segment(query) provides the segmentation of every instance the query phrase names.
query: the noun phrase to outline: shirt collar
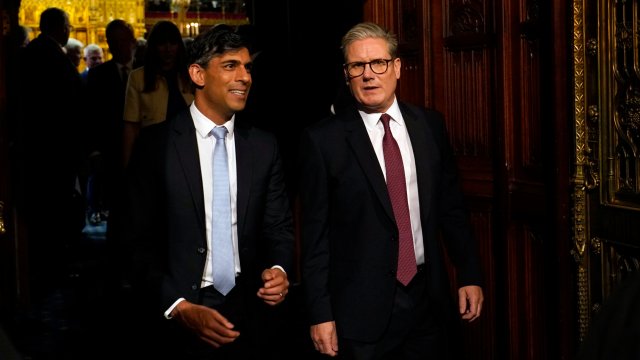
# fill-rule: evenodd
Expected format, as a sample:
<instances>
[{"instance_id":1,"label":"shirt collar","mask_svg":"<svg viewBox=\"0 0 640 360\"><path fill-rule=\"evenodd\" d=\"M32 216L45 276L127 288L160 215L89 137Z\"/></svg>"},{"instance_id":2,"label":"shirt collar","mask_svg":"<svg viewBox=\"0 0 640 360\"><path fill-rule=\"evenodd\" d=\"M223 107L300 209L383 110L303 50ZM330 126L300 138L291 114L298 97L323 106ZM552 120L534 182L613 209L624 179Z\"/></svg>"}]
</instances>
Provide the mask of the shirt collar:
<instances>
[{"instance_id":1,"label":"shirt collar","mask_svg":"<svg viewBox=\"0 0 640 360\"><path fill-rule=\"evenodd\" d=\"M375 128L377 125L382 113L367 113L363 111L358 110L367 127L370 128ZM394 121L403 126L404 126L404 121L401 114L397 100L395 97L392 105L387 109L386 113L391 116Z\"/></svg>"},{"instance_id":2,"label":"shirt collar","mask_svg":"<svg viewBox=\"0 0 640 360\"><path fill-rule=\"evenodd\" d=\"M193 119L196 130L200 137L204 138L210 135L213 128L217 126L213 121L209 119L197 109L194 101L190 107L190 112ZM223 124L227 129L229 136L233 136L235 117L235 113L231 119Z\"/></svg>"}]
</instances>

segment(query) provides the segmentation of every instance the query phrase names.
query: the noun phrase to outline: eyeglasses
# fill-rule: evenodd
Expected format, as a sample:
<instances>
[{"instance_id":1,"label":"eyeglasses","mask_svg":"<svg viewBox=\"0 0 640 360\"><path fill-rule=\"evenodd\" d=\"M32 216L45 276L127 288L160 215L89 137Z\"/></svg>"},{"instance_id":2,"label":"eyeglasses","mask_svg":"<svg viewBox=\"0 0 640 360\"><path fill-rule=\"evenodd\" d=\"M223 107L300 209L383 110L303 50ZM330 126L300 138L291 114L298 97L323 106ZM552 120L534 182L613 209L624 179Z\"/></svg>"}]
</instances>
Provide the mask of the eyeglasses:
<instances>
[{"instance_id":1,"label":"eyeglasses","mask_svg":"<svg viewBox=\"0 0 640 360\"><path fill-rule=\"evenodd\" d=\"M367 64L369 65L371 70L376 74L383 74L387 71L389 63L395 59L376 59L369 62L355 62L347 63L343 65L349 76L353 78L363 75L365 68Z\"/></svg>"}]
</instances>

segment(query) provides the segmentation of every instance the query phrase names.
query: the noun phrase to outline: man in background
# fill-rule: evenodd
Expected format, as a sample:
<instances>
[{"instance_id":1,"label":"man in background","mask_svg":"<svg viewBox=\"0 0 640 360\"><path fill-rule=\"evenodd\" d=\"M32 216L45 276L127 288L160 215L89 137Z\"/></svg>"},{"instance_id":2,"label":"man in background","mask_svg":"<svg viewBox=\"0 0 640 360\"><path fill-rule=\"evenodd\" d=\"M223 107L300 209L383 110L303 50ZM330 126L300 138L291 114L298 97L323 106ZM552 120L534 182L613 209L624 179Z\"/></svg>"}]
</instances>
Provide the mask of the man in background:
<instances>
[{"instance_id":1,"label":"man in background","mask_svg":"<svg viewBox=\"0 0 640 360\"><path fill-rule=\"evenodd\" d=\"M89 155L85 160L86 183L85 234L91 252L86 254L85 259L89 265L87 271L91 279L93 298L91 303L86 304L86 314L93 312L89 318L82 343L86 348L101 349L103 358L115 358L121 355L122 348L116 345L127 346L133 339L130 326L122 326L121 317L133 316L135 310L125 304L129 299L128 283L122 270L123 254L119 238L115 235L119 217L118 199L122 198L122 185L123 171L121 158L123 113L125 89L135 50L135 40L133 27L122 19L114 19L107 24L105 33L111 59L93 67L88 72L85 86L87 107L91 110L83 114L83 120L88 126L87 138L89 145ZM92 59L88 57L85 61L90 65Z\"/></svg>"},{"instance_id":2,"label":"man in background","mask_svg":"<svg viewBox=\"0 0 640 360\"><path fill-rule=\"evenodd\" d=\"M53 7L42 11L40 18L40 34L26 46L20 60L19 101L16 146L16 165L19 178L15 182L18 194L17 205L19 216L23 218L26 224L28 242L29 286L33 309L32 316L43 324L45 328L52 325L46 322L56 315L51 313L51 307L57 297L69 292L62 292L62 288L67 286L71 266L75 260L84 220L82 199L76 190L76 180L80 166L86 155L85 102L79 73L62 49L68 43L71 26L66 11ZM70 350L70 345L63 340L69 331L60 333L62 340L46 351L54 352L50 358L63 358L57 351ZM35 353L46 349L29 349ZM74 311L70 308L62 311Z\"/></svg>"},{"instance_id":3,"label":"man in background","mask_svg":"<svg viewBox=\"0 0 640 360\"><path fill-rule=\"evenodd\" d=\"M123 173L122 160L122 149L123 119L125 92L128 76L132 68L136 42L132 26L120 18L110 22L106 28L106 40L113 58L90 69L87 78L87 87L88 101L90 108L94 110L90 119L90 135L93 145L93 159L95 171L93 175L95 183L94 197L89 200L88 217L95 222L107 221L107 240L111 248L115 251L117 239L112 238L108 235L116 225L116 214L112 211L121 195L120 185Z\"/></svg>"},{"instance_id":4,"label":"man in background","mask_svg":"<svg viewBox=\"0 0 640 360\"><path fill-rule=\"evenodd\" d=\"M77 70L82 60L82 51L84 44L80 41L74 38L69 38L67 42L64 46L65 51L67 56Z\"/></svg>"},{"instance_id":5,"label":"man in background","mask_svg":"<svg viewBox=\"0 0 640 360\"><path fill-rule=\"evenodd\" d=\"M84 55L83 58L85 62L86 67L81 74L81 77L86 84L89 70L103 63L103 58L104 56L102 48L96 44L88 44L83 50Z\"/></svg>"}]
</instances>

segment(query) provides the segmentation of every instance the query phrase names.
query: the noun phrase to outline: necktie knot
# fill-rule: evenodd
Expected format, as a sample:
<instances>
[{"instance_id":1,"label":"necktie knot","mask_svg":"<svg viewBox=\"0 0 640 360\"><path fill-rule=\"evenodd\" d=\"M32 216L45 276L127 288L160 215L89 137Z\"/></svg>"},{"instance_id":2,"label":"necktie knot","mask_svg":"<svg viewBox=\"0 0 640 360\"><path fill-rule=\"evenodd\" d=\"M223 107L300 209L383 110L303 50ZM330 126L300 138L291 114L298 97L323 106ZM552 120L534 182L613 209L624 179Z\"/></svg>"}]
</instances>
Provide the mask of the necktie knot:
<instances>
[{"instance_id":1,"label":"necktie knot","mask_svg":"<svg viewBox=\"0 0 640 360\"><path fill-rule=\"evenodd\" d=\"M222 126L218 126L220 127L214 127L212 130L212 134L217 140L221 140L224 139L228 131L226 127Z\"/></svg>"},{"instance_id":2,"label":"necktie knot","mask_svg":"<svg viewBox=\"0 0 640 360\"><path fill-rule=\"evenodd\" d=\"M389 114L383 113L380 118L381 121L383 125L384 131L384 137L388 140L391 136L392 138L392 134L390 130L390 124L391 118Z\"/></svg>"},{"instance_id":3,"label":"necktie knot","mask_svg":"<svg viewBox=\"0 0 640 360\"><path fill-rule=\"evenodd\" d=\"M383 113L380 118L380 119L382 122L385 129L389 127L389 123L391 119L390 115Z\"/></svg>"}]
</instances>

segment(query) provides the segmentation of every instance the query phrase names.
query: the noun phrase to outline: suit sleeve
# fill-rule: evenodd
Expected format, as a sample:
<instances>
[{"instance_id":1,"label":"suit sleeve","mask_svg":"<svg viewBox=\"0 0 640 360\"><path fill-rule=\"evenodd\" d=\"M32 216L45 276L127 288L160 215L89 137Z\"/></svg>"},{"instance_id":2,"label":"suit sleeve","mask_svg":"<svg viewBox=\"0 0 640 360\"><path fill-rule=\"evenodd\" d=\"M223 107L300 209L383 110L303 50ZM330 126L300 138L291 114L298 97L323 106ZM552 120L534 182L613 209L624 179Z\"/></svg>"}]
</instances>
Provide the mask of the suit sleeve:
<instances>
[{"instance_id":1,"label":"suit sleeve","mask_svg":"<svg viewBox=\"0 0 640 360\"><path fill-rule=\"evenodd\" d=\"M301 139L299 163L300 175L300 188L305 190L300 192L302 228L302 281L305 292L305 298L310 324L316 324L333 320L332 310L329 291L329 241L327 225L329 206L329 197L328 184L323 156L317 143L309 131L305 130Z\"/></svg>"},{"instance_id":2,"label":"suit sleeve","mask_svg":"<svg viewBox=\"0 0 640 360\"><path fill-rule=\"evenodd\" d=\"M283 267L287 273L291 278L293 267L293 247L294 243L293 234L293 221L291 213L289 198L286 189L284 175L283 164L275 138L273 138L274 144L272 152L272 165L270 168L270 172L267 177L268 182L265 204L263 232L264 237L268 240L269 248L268 253L270 254L267 266L279 265Z\"/></svg>"}]
</instances>

